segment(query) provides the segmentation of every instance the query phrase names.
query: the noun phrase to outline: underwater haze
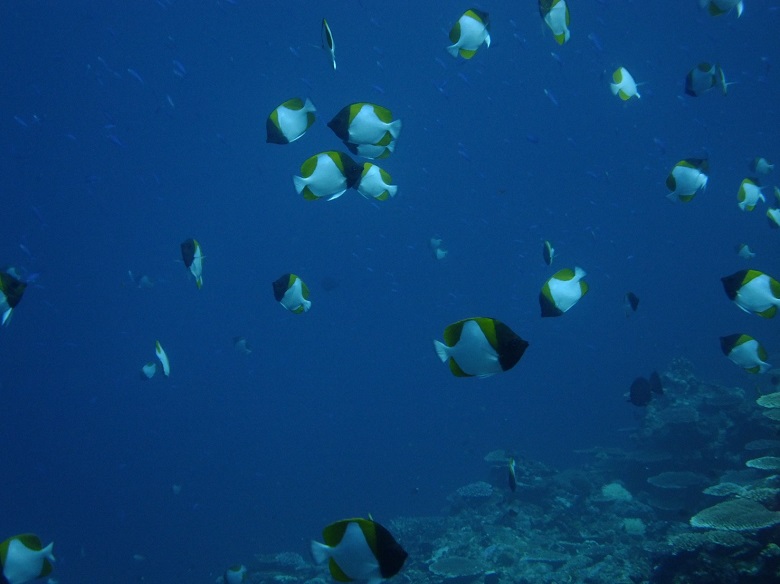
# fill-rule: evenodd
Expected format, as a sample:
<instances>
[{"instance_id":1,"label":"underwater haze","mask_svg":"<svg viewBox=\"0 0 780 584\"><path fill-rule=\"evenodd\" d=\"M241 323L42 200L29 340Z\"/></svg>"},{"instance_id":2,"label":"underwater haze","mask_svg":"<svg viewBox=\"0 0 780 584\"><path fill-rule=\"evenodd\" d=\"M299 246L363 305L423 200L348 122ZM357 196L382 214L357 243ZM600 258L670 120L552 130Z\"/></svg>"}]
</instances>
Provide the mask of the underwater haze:
<instances>
[{"instance_id":1,"label":"underwater haze","mask_svg":"<svg viewBox=\"0 0 780 584\"><path fill-rule=\"evenodd\" d=\"M29 285L0 336L0 427L3 467L0 539L31 531L54 543L57 582L212 582L231 564L251 564L255 554L289 550L304 554L325 525L346 517L430 516L442 512L449 492L485 477L485 453L501 448L560 469L582 462L577 450L623 445L644 412L625 397L632 381L683 357L706 378L751 389L765 382L725 358L718 337L741 332L754 336L780 365L778 322L742 312L725 294L720 278L749 267L780 278L780 234L767 220L780 170L758 177L749 165L757 157L780 162L779 3L746 0L744 12L712 16L695 1L569 1L571 39L559 46L533 2L301 1L68 0L1 3L0 50L5 64L0 102L0 266L13 267ZM357 102L382 104L404 123L393 155L374 162L391 174L399 192L384 202L350 191L332 201L303 199L292 184L304 160L324 150L347 150L326 123L346 105ZM477 315L499 319L530 344L514 369L486 378L456 378L432 346L451 323ZM583 267L590 291L559 318L541 318L538 296L544 283L559 269ZM286 145L266 143L266 119L277 106L294 96L314 102L317 120L301 139ZM490 13L490 42L469 59L448 55L450 28L471 7ZM666 180L675 164L688 158L707 159L709 183L690 203L669 201ZM297 274L310 288L311 309L302 315L288 311L275 300L271 284L285 273ZM717 63L728 83L696 97L684 94L686 73L702 62ZM197 239L204 255L202 289L182 261L180 243ZM630 70L642 96L624 101L609 91L614 70ZM758 178L765 198L750 212L739 209L737 195L744 178ZM170 376L140 377L159 340L170 360ZM337 70L320 42L323 16L333 32ZM541 259L546 239L556 248L552 267ZM441 239L447 256L436 259L430 239ZM743 242L757 254L748 261L734 251ZM635 313L624 305L629 290L641 300ZM234 349L236 336L246 337L251 354Z\"/></svg>"}]
</instances>

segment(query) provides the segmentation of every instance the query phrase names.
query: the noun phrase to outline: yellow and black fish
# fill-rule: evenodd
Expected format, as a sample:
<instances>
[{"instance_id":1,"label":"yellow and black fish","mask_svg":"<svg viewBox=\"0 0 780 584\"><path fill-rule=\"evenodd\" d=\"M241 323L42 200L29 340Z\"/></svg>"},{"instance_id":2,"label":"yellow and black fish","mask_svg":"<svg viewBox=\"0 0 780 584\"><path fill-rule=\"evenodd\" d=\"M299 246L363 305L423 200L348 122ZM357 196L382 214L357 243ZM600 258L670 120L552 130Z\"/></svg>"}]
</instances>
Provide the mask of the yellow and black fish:
<instances>
[{"instance_id":1,"label":"yellow and black fish","mask_svg":"<svg viewBox=\"0 0 780 584\"><path fill-rule=\"evenodd\" d=\"M402 568L407 558L408 554L387 529L371 519L359 518L352 518L338 521L326 527L323 531L324 543L311 541L311 554L316 564L328 562L331 575L337 582L347 582L356 581L377 584L383 580L395 576Z\"/></svg>"},{"instance_id":2,"label":"yellow and black fish","mask_svg":"<svg viewBox=\"0 0 780 584\"><path fill-rule=\"evenodd\" d=\"M471 59L477 51L478 48L484 43L486 47L490 46L491 38L489 33L490 23L488 13L475 9L469 9L463 14L453 26L449 35L450 40L453 44L447 47L447 51L454 57L460 56L466 59Z\"/></svg>"},{"instance_id":3,"label":"yellow and black fish","mask_svg":"<svg viewBox=\"0 0 780 584\"><path fill-rule=\"evenodd\" d=\"M298 314L306 312L310 309L311 305L309 289L303 281L299 277L294 274L288 273L279 278L272 284L275 299L281 303L286 309L294 313Z\"/></svg>"},{"instance_id":4,"label":"yellow and black fish","mask_svg":"<svg viewBox=\"0 0 780 584\"><path fill-rule=\"evenodd\" d=\"M444 331L444 342L434 340L434 347L442 362L448 362L452 374L460 377L473 376L484 377L509 370L516 365L530 344L513 332L507 325L495 319L482 317L475 317L462 320L448 326Z\"/></svg>"},{"instance_id":5,"label":"yellow and black fish","mask_svg":"<svg viewBox=\"0 0 780 584\"><path fill-rule=\"evenodd\" d=\"M271 112L267 119L266 126L268 143L286 144L296 141L314 124L316 108L308 98L305 101L297 97L285 101Z\"/></svg>"},{"instance_id":6,"label":"yellow and black fish","mask_svg":"<svg viewBox=\"0 0 780 584\"><path fill-rule=\"evenodd\" d=\"M734 273L721 279L726 294L738 307L747 312L760 315L765 318L770 318L774 317L780 305L780 282L768 275L758 270L746 269Z\"/></svg>"},{"instance_id":7,"label":"yellow and black fish","mask_svg":"<svg viewBox=\"0 0 780 584\"><path fill-rule=\"evenodd\" d=\"M768 356L766 351L762 345L754 338L746 334L737 333L719 338L722 351L730 360L748 372L757 374L766 372L773 366L766 362Z\"/></svg>"},{"instance_id":8,"label":"yellow and black fish","mask_svg":"<svg viewBox=\"0 0 780 584\"><path fill-rule=\"evenodd\" d=\"M182 258L185 265L190 271L195 278L197 287L200 289L203 283L202 275L203 271L203 255L200 245L196 239L188 239L180 244Z\"/></svg>"},{"instance_id":9,"label":"yellow and black fish","mask_svg":"<svg viewBox=\"0 0 780 584\"><path fill-rule=\"evenodd\" d=\"M552 317L561 316L579 301L589 290L588 284L581 280L586 276L586 272L580 267L575 267L574 270L567 268L560 270L545 282L539 296L542 317Z\"/></svg>"},{"instance_id":10,"label":"yellow and black fish","mask_svg":"<svg viewBox=\"0 0 780 584\"><path fill-rule=\"evenodd\" d=\"M4 584L24 584L38 578L46 577L52 570L52 564L55 560L52 550L53 542L43 547L38 536L28 533L11 537L0 543L0 581Z\"/></svg>"},{"instance_id":11,"label":"yellow and black fish","mask_svg":"<svg viewBox=\"0 0 780 584\"><path fill-rule=\"evenodd\" d=\"M2 324L7 325L14 309L20 302L26 288L27 284L11 273L12 270L0 271L0 313L2 316Z\"/></svg>"}]
</instances>

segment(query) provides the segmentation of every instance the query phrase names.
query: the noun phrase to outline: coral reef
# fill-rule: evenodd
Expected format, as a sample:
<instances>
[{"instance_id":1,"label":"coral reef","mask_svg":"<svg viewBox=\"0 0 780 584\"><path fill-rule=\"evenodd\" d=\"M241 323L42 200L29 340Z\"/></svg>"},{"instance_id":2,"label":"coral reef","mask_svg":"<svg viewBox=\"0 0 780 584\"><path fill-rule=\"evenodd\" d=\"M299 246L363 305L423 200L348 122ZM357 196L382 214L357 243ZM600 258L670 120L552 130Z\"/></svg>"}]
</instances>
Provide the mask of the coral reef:
<instances>
[{"instance_id":1,"label":"coral reef","mask_svg":"<svg viewBox=\"0 0 780 584\"><path fill-rule=\"evenodd\" d=\"M396 582L430 584L632 583L677 584L759 583L780 582L780 478L776 474L780 453L778 422L762 413L780 411L780 393L753 398L747 390L701 381L693 374L691 364L679 358L662 377L664 394L648 404L627 448L595 448L581 453L588 456L582 466L559 471L515 454L517 487L513 493L505 480L510 451L494 450L485 456L485 477L457 489L448 497L446 515L434 517L399 517L386 524L410 555ZM295 554L258 557L250 581L263 583L295 581L321 584L332 581L326 571L311 565Z\"/></svg>"}]
</instances>

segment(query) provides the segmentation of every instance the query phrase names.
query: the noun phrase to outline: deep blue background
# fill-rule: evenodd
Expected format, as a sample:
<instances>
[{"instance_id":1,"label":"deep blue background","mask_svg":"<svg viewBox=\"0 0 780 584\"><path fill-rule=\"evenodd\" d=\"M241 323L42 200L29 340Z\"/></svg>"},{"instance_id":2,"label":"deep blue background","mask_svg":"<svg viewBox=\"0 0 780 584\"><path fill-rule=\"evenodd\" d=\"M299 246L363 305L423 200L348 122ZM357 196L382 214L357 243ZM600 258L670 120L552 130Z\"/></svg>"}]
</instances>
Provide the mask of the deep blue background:
<instances>
[{"instance_id":1,"label":"deep blue background","mask_svg":"<svg viewBox=\"0 0 780 584\"><path fill-rule=\"evenodd\" d=\"M755 155L780 162L777 107L780 10L769 2L747 0L744 16L709 17L694 0L570 2L572 40L560 48L540 18L535 4L500 1L477 6L490 12L493 43L469 61L452 59L444 49L450 27L468 6L457 2L337 2L324 13L319 2L71 1L0 4L0 55L4 64L0 106L0 262L40 274L0 336L0 451L2 455L0 538L30 530L55 543L59 582L210 581L232 563L252 564L253 554L289 550L306 553L308 543L331 520L370 513L376 518L438 513L457 486L486 477L484 453L499 447L561 467L578 463L576 449L626 443L626 432L642 415L622 397L633 379L684 355L705 379L751 386L767 382L743 373L721 355L717 337L743 331L760 339L774 358L780 351L777 323L742 313L724 295L718 278L748 266L778 275L778 233L767 228L765 203L745 214L736 205L737 189ZM396 199L378 204L351 192L332 202L308 202L296 195L290 178L309 155L342 146L325 124L344 104L377 101L404 122L395 155L379 163L400 187ZM498 317L532 344L515 370L486 380L453 378L430 345L452 321L479 315ZM537 294L553 270L578 265L587 270L591 292L562 319L540 319ZM311 98L319 120L302 139L286 147L265 144L265 118L278 104L294 96ZM664 179L678 159L706 155L711 159L707 191L688 205L667 202ZM302 317L285 312L273 299L270 283L286 271L300 275L312 290L313 309ZM717 89L696 99L682 95L685 73L702 60L720 63L733 84L725 98ZM179 259L179 243L197 237L207 258L200 292ZM608 90L612 70L625 65L639 83L642 99L623 103ZM154 356L156 338L171 358L172 377L141 382L138 369ZM323 15L334 33L339 68L335 73L319 43ZM560 254L551 270L541 261L541 241L551 239ZM442 237L450 255L437 263L427 247L431 236ZM622 296L630 289L642 299L638 312L626 319ZM245 335L255 350L245 357L231 348L233 335ZM749 263L736 256L733 245L745 241L759 254ZM153 278L153 289L133 288L127 270ZM187 68L183 79L174 74L174 59ZM341 284L326 291L324 278Z\"/></svg>"}]
</instances>

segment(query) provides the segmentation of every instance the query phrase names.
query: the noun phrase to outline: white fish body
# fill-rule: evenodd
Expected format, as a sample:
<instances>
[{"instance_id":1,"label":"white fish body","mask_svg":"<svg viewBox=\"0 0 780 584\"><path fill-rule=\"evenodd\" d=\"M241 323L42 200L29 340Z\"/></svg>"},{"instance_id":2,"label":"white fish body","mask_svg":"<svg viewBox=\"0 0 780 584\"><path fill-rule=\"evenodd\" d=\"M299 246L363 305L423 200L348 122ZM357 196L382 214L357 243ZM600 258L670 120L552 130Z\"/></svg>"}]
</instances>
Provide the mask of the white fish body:
<instances>
[{"instance_id":1,"label":"white fish body","mask_svg":"<svg viewBox=\"0 0 780 584\"><path fill-rule=\"evenodd\" d=\"M53 549L53 542L39 550L31 549L17 538L12 538L8 544L6 555L2 564L3 570L2 575L9 584L23 584L39 578L44 571L45 561L54 562Z\"/></svg>"},{"instance_id":2,"label":"white fish body","mask_svg":"<svg viewBox=\"0 0 780 584\"><path fill-rule=\"evenodd\" d=\"M446 363L449 358L453 358L464 373L484 377L503 372L499 360L499 356L496 350L490 343L476 321L470 320L463 324L460 338L454 346L450 347L438 340L434 340L434 347L441 361Z\"/></svg>"},{"instance_id":3,"label":"white fish body","mask_svg":"<svg viewBox=\"0 0 780 584\"><path fill-rule=\"evenodd\" d=\"M611 88L613 95L618 95L624 102L634 97L640 98L641 96L638 91L637 84L631 74L623 67L619 67L613 74L613 81L611 84Z\"/></svg>"},{"instance_id":4,"label":"white fish body","mask_svg":"<svg viewBox=\"0 0 780 584\"><path fill-rule=\"evenodd\" d=\"M472 10L469 10L462 15L458 21L459 29L459 36L456 40L452 38L453 33L451 32L451 39L454 44L447 47L447 51L456 58L459 54L465 58L470 59L483 42L489 48L491 40L487 25L477 13Z\"/></svg>"}]
</instances>

